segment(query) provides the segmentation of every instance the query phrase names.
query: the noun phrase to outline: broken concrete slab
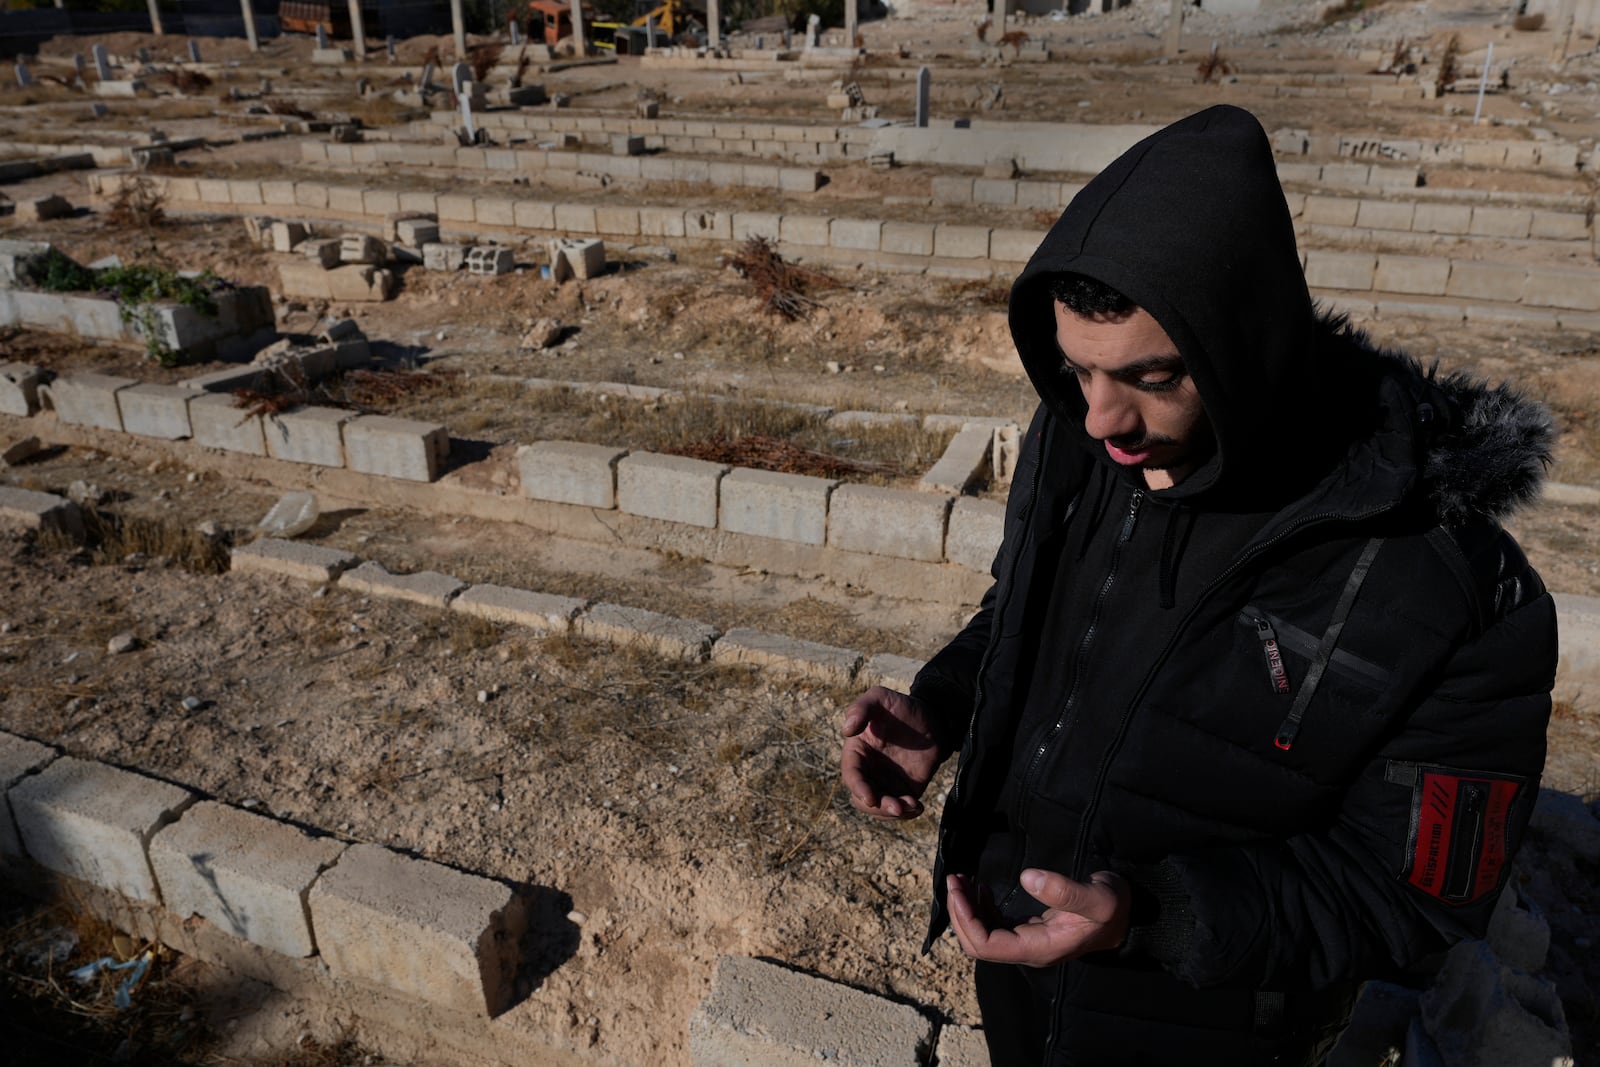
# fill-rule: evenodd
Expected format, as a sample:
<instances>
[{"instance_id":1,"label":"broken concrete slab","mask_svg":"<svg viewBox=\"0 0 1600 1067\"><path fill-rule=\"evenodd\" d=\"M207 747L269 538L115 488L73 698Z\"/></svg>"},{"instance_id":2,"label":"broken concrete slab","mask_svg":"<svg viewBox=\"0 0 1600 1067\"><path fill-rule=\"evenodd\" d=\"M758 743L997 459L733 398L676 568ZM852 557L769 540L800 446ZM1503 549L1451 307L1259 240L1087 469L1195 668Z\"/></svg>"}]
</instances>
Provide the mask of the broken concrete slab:
<instances>
[{"instance_id":1,"label":"broken concrete slab","mask_svg":"<svg viewBox=\"0 0 1600 1067\"><path fill-rule=\"evenodd\" d=\"M580 636L613 644L644 647L666 658L703 662L719 632L714 628L702 623L635 608L599 602L577 616L572 626Z\"/></svg>"},{"instance_id":2,"label":"broken concrete slab","mask_svg":"<svg viewBox=\"0 0 1600 1067\"><path fill-rule=\"evenodd\" d=\"M18 439L0 450L0 469L21 465L44 450L44 446L37 436L28 436Z\"/></svg>"},{"instance_id":3,"label":"broken concrete slab","mask_svg":"<svg viewBox=\"0 0 1600 1067\"><path fill-rule=\"evenodd\" d=\"M585 600L490 584L476 584L459 594L450 604L452 610L498 622L528 627L541 632L564 633L569 631L573 617L589 603Z\"/></svg>"},{"instance_id":4,"label":"broken concrete slab","mask_svg":"<svg viewBox=\"0 0 1600 1067\"><path fill-rule=\"evenodd\" d=\"M49 384L38 386L38 394L42 402L54 409L58 418L67 423L117 431L123 430L116 392L139 384L135 379L88 373L81 373L57 378Z\"/></svg>"},{"instance_id":5,"label":"broken concrete slab","mask_svg":"<svg viewBox=\"0 0 1600 1067\"><path fill-rule=\"evenodd\" d=\"M528 917L523 899L505 884L367 844L352 845L312 887L307 897L319 949L332 975L362 981L461 1011L493 1016L510 1005L515 996L515 976Z\"/></svg>"},{"instance_id":6,"label":"broken concrete slab","mask_svg":"<svg viewBox=\"0 0 1600 1067\"><path fill-rule=\"evenodd\" d=\"M34 861L49 869L141 901L161 904L161 897L145 851L152 835L175 819L198 798L186 789L101 763L64 756L11 789L8 794L25 851Z\"/></svg>"},{"instance_id":7,"label":"broken concrete slab","mask_svg":"<svg viewBox=\"0 0 1600 1067\"><path fill-rule=\"evenodd\" d=\"M51 494L9 486L0 486L0 528L28 531L53 532L62 534L75 541L82 541L84 534L82 516L76 504L65 498Z\"/></svg>"},{"instance_id":8,"label":"broken concrete slab","mask_svg":"<svg viewBox=\"0 0 1600 1067\"><path fill-rule=\"evenodd\" d=\"M157 832L150 841L149 857L166 909L181 917L199 915L232 935L293 958L314 955L316 947L305 903L312 882L345 851L346 843L327 837L314 837L289 824L212 801L201 801L185 811L180 819Z\"/></svg>"},{"instance_id":9,"label":"broken concrete slab","mask_svg":"<svg viewBox=\"0 0 1600 1067\"><path fill-rule=\"evenodd\" d=\"M605 509L616 508L616 467L619 460L628 455L628 450L614 447L562 441L538 441L517 449L517 457L523 496L535 499Z\"/></svg>"},{"instance_id":10,"label":"broken concrete slab","mask_svg":"<svg viewBox=\"0 0 1600 1067\"><path fill-rule=\"evenodd\" d=\"M925 661L893 654L881 653L869 658L859 672L858 680L861 685L880 685L907 694L916 676L925 665Z\"/></svg>"},{"instance_id":11,"label":"broken concrete slab","mask_svg":"<svg viewBox=\"0 0 1600 1067\"><path fill-rule=\"evenodd\" d=\"M72 213L73 207L63 196L52 194L43 197L27 198L15 202L13 218L20 223L28 223L52 220L68 216Z\"/></svg>"},{"instance_id":12,"label":"broken concrete slab","mask_svg":"<svg viewBox=\"0 0 1600 1067\"><path fill-rule=\"evenodd\" d=\"M338 302L380 302L392 299L398 282L393 272L370 265L354 264L327 269L315 262L284 262L279 264L280 289L283 295L297 298ZM313 242L304 242L302 249Z\"/></svg>"},{"instance_id":13,"label":"broken concrete slab","mask_svg":"<svg viewBox=\"0 0 1600 1067\"><path fill-rule=\"evenodd\" d=\"M940 458L920 479L918 485L922 490L960 494L989 473L994 434L993 430L983 426L967 426L956 433Z\"/></svg>"},{"instance_id":14,"label":"broken concrete slab","mask_svg":"<svg viewBox=\"0 0 1600 1067\"><path fill-rule=\"evenodd\" d=\"M730 468L725 465L691 458L647 452L634 452L617 462L617 507L628 514L715 529L718 519L719 483Z\"/></svg>"},{"instance_id":15,"label":"broken concrete slab","mask_svg":"<svg viewBox=\"0 0 1600 1067\"><path fill-rule=\"evenodd\" d=\"M263 538L248 544L235 547L230 552L230 571L237 574L256 573L271 574L319 584L330 583L361 561L351 553L327 547L271 538Z\"/></svg>"},{"instance_id":16,"label":"broken concrete slab","mask_svg":"<svg viewBox=\"0 0 1600 1067\"><path fill-rule=\"evenodd\" d=\"M712 662L747 664L770 668L783 673L805 676L838 685L848 685L853 681L863 656L857 651L746 628L736 628L729 631L716 641L711 650Z\"/></svg>"},{"instance_id":17,"label":"broken concrete slab","mask_svg":"<svg viewBox=\"0 0 1600 1067\"><path fill-rule=\"evenodd\" d=\"M688 1024L690 1056L697 1067L743 1067L752 1063L772 1067L810 1067L820 1061L864 1067L916 1067L925 1061L925 1050L933 1045L933 1023L914 1007L756 959L724 956L718 962L710 990Z\"/></svg>"},{"instance_id":18,"label":"broken concrete slab","mask_svg":"<svg viewBox=\"0 0 1600 1067\"><path fill-rule=\"evenodd\" d=\"M370 595L404 600L439 608L447 608L452 598L467 587L467 583L453 577L434 571L425 571L408 574L393 574L377 561L368 561L342 575L339 579L339 586Z\"/></svg>"},{"instance_id":19,"label":"broken concrete slab","mask_svg":"<svg viewBox=\"0 0 1600 1067\"><path fill-rule=\"evenodd\" d=\"M343 426L345 461L349 470L414 481L431 482L437 479L449 452L448 430L440 424L380 415L363 415L352 419Z\"/></svg>"},{"instance_id":20,"label":"broken concrete slab","mask_svg":"<svg viewBox=\"0 0 1600 1067\"><path fill-rule=\"evenodd\" d=\"M821 546L825 542L829 496L839 481L810 476L735 467L722 479L720 489L720 526L727 531Z\"/></svg>"},{"instance_id":21,"label":"broken concrete slab","mask_svg":"<svg viewBox=\"0 0 1600 1067\"><path fill-rule=\"evenodd\" d=\"M44 374L41 368L32 365L13 362L0 363L0 413L28 417L39 410L38 386L44 381Z\"/></svg>"},{"instance_id":22,"label":"broken concrete slab","mask_svg":"<svg viewBox=\"0 0 1600 1067\"><path fill-rule=\"evenodd\" d=\"M58 757L59 752L52 747L0 730L0 857L18 858L24 855L10 803L7 795L14 786L27 776L41 771Z\"/></svg>"}]
</instances>

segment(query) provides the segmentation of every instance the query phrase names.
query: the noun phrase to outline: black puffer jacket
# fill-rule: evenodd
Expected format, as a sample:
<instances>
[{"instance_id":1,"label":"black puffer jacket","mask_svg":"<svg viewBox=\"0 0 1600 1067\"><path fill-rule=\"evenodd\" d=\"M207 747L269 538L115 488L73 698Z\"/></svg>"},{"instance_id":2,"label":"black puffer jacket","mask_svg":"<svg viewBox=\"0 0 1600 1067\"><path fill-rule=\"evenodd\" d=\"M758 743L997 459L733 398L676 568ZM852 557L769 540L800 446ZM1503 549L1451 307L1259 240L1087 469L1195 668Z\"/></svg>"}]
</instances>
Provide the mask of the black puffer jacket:
<instances>
[{"instance_id":1,"label":"black puffer jacket","mask_svg":"<svg viewBox=\"0 0 1600 1067\"><path fill-rule=\"evenodd\" d=\"M1553 601L1497 519L1536 494L1553 433L1547 412L1505 389L1428 373L1312 309L1265 135L1247 112L1214 107L1149 138L1088 185L1051 232L1012 291L1012 334L1042 399L1017 464L993 586L969 626L920 673L911 692L932 709L961 763L941 827L930 943L945 927L944 872L976 872L1001 823L1021 841L1010 877L1038 865L1080 878L1109 866L1136 884L1135 926L1123 951L1083 961L1121 992L1119 1004L1095 1004L1094 980L1063 982L1063 996L1091 1010L1159 1020L1170 1005L1129 1003L1127 976L1148 973L1163 995L1178 986L1286 992L1334 989L1411 963L1484 928L1535 799L1557 655ZM1216 455L1175 489L1153 494L1130 482L1083 432L1083 399L1061 368L1043 274L1081 272L1119 288L1160 322L1194 376L1218 441ZM1019 745L1017 732L1035 662L1061 651L1039 624L1065 558L1056 548L1061 529L1096 522L1082 537L1115 537L1124 510L1145 506L1262 513L1254 538L1173 599L1153 574L1105 575L1149 592L1097 626L1152 636L1151 641L1114 640L1117 662L1094 671L1094 691L1050 730ZM1162 568L1184 566L1181 547L1162 545Z\"/></svg>"}]
</instances>

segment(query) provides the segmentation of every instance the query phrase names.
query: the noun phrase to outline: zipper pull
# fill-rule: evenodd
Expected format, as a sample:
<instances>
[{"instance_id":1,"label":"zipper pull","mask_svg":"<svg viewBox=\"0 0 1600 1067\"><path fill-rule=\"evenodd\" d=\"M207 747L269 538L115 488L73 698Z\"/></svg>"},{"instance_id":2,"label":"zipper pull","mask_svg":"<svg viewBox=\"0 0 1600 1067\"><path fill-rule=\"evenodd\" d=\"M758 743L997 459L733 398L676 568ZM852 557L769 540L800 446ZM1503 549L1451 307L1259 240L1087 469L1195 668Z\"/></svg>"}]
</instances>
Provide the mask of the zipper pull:
<instances>
[{"instance_id":1,"label":"zipper pull","mask_svg":"<svg viewBox=\"0 0 1600 1067\"><path fill-rule=\"evenodd\" d=\"M1128 510L1118 538L1118 543L1127 543L1131 538L1144 495L1144 490L1135 488L1132 494Z\"/></svg>"},{"instance_id":2,"label":"zipper pull","mask_svg":"<svg viewBox=\"0 0 1600 1067\"><path fill-rule=\"evenodd\" d=\"M1290 682L1276 635L1269 621L1264 617L1260 617L1255 620L1257 637L1261 644L1266 664L1269 682L1276 693L1283 696L1291 695Z\"/></svg>"}]
</instances>

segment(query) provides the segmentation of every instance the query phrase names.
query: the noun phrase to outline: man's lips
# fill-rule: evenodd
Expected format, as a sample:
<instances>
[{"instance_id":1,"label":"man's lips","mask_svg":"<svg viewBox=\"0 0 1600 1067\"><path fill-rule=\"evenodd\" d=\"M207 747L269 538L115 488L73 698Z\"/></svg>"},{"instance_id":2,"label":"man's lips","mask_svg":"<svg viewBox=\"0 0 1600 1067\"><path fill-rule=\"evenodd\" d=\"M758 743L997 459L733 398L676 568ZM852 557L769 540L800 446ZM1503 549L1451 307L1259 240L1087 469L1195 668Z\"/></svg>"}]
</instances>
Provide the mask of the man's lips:
<instances>
[{"instance_id":1,"label":"man's lips","mask_svg":"<svg viewBox=\"0 0 1600 1067\"><path fill-rule=\"evenodd\" d=\"M1108 453L1115 462L1122 465L1137 465L1146 462L1152 453L1153 449L1147 446L1135 451L1125 450L1112 443L1109 439L1103 442Z\"/></svg>"}]
</instances>

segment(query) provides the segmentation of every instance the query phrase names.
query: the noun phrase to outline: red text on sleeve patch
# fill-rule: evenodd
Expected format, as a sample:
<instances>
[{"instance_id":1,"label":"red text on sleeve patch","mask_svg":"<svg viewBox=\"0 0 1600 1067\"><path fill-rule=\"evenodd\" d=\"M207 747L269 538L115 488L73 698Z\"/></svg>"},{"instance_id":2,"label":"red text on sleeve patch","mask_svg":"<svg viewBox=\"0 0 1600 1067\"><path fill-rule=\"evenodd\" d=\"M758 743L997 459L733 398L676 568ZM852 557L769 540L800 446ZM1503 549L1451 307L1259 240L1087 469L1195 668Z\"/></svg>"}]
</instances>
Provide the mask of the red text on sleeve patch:
<instances>
[{"instance_id":1,"label":"red text on sleeve patch","mask_svg":"<svg viewBox=\"0 0 1600 1067\"><path fill-rule=\"evenodd\" d=\"M1407 881L1419 890L1448 904L1471 904L1497 888L1508 856L1507 834L1511 807L1521 787L1518 781L1458 774L1423 768L1414 790Z\"/></svg>"}]
</instances>

